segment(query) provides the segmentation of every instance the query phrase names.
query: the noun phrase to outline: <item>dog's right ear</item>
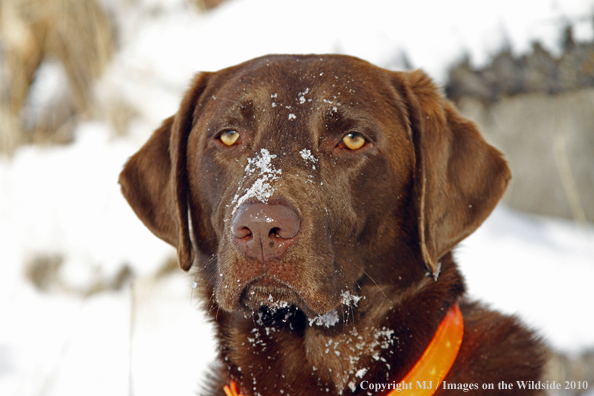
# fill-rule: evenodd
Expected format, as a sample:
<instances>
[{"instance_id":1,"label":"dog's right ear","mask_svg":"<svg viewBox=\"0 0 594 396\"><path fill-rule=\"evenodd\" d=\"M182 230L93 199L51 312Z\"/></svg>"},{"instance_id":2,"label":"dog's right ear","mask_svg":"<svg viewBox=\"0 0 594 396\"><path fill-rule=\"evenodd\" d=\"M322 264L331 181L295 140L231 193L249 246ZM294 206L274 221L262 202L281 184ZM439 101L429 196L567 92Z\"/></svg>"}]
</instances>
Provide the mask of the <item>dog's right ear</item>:
<instances>
[{"instance_id":1,"label":"dog's right ear","mask_svg":"<svg viewBox=\"0 0 594 396\"><path fill-rule=\"evenodd\" d=\"M129 159L120 175L119 180L123 194L136 214L147 227L158 237L177 248L179 264L185 271L189 270L194 260L194 253L189 233L188 194L188 179L186 162L187 144L188 137L199 115L197 104L207 85L210 73L201 73L195 77L191 86L187 92L176 115L166 119L139 151Z\"/></svg>"}]
</instances>

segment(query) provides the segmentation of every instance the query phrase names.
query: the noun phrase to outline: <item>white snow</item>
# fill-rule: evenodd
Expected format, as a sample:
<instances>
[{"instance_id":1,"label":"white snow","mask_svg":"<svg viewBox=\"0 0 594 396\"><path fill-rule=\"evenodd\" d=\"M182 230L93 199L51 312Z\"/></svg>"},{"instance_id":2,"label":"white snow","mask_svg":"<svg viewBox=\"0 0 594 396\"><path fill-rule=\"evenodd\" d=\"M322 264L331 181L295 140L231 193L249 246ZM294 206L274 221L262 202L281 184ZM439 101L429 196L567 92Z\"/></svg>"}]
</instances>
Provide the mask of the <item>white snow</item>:
<instances>
[{"instance_id":1,"label":"white snow","mask_svg":"<svg viewBox=\"0 0 594 396\"><path fill-rule=\"evenodd\" d=\"M352 294L347 290L348 291L343 291L341 294L341 303L347 306L347 307L353 305L353 307L357 307L358 303L362 298L363 297Z\"/></svg>"},{"instance_id":2,"label":"white snow","mask_svg":"<svg viewBox=\"0 0 594 396\"><path fill-rule=\"evenodd\" d=\"M355 375L358 378L363 378L363 377L366 373L369 370L365 368L358 370Z\"/></svg>"},{"instance_id":3,"label":"white snow","mask_svg":"<svg viewBox=\"0 0 594 396\"><path fill-rule=\"evenodd\" d=\"M208 14L197 15L185 1L143 0L134 3L102 0L118 16L119 52L94 90L101 105L124 102L137 113L126 138L118 137L101 115L79 125L73 145L57 147L23 147L10 159L0 157L0 395L154 395L161 394L194 395L216 353L211 329L191 296L193 277L180 271L155 281L152 277L173 253L173 249L152 235L139 221L122 197L116 179L126 159L135 152L164 118L174 114L193 74L201 70L216 70L268 53L341 53L354 55L388 68L404 68L404 55L414 68L421 67L439 82L444 82L448 66L468 52L472 63L480 66L504 43L516 54L528 51L534 38L542 41L546 48L557 54L563 25L571 22L577 40L592 40L594 0L505 0L484 3L469 0L398 2L370 0L363 6L356 0L303 0L297 4L272 0L233 0ZM500 206L479 230L462 243L456 254L472 295L507 313L517 313L546 337L555 349L576 354L594 346L594 287L594 228L582 229L571 222L522 214ZM42 294L24 278L24 264L37 257L58 255L64 259L58 276L63 287ZM63 72L49 63L36 84L36 95L26 110L33 117L48 108L48 100L62 88ZM94 283L112 280L125 264L137 274L134 288L82 297L80 293ZM241 193L246 197L272 193L265 184L280 174L262 152L246 168L258 173L261 184ZM390 347L389 329L377 336L380 347ZM338 321L338 314L319 319L320 326ZM338 101L326 102L337 112Z\"/></svg>"},{"instance_id":4,"label":"white snow","mask_svg":"<svg viewBox=\"0 0 594 396\"><path fill-rule=\"evenodd\" d=\"M317 163L318 161L318 159L314 157L310 150L308 149L302 149L300 152L301 157L305 160L308 161L312 161L310 162Z\"/></svg>"},{"instance_id":5,"label":"white snow","mask_svg":"<svg viewBox=\"0 0 594 396\"><path fill-rule=\"evenodd\" d=\"M287 301L281 300L276 300L276 302L271 294L270 294L267 300L271 303L267 305L269 306L268 307L272 313L274 313L281 309L289 307L290 305ZM267 329L267 333L270 331L268 327Z\"/></svg>"},{"instance_id":6,"label":"white snow","mask_svg":"<svg viewBox=\"0 0 594 396\"><path fill-rule=\"evenodd\" d=\"M272 195L275 189L271 186L270 182L278 180L282 173L282 169L276 169L271 163L272 160L278 156L272 155L267 149L263 148L254 158L248 158L248 163L245 168L245 176L249 176L258 170L258 177L250 187L246 189L244 194L240 197L237 193L232 201L233 205L234 203L233 214L248 198L255 197L260 201L265 203Z\"/></svg>"},{"instance_id":7,"label":"white snow","mask_svg":"<svg viewBox=\"0 0 594 396\"><path fill-rule=\"evenodd\" d=\"M354 392L355 392L357 388L357 383L356 385L355 381L350 381L348 384L348 386L354 394Z\"/></svg>"},{"instance_id":8,"label":"white snow","mask_svg":"<svg viewBox=\"0 0 594 396\"><path fill-rule=\"evenodd\" d=\"M318 161L318 159L314 156L313 155L309 149L303 149L299 152L301 156L306 162L311 162L313 171L314 170L316 170L316 165L315 165Z\"/></svg>"},{"instance_id":9,"label":"white snow","mask_svg":"<svg viewBox=\"0 0 594 396\"><path fill-rule=\"evenodd\" d=\"M594 288L591 283L594 278L594 227L584 228L570 221L528 215L517 212L500 205L481 227L456 249L455 255L467 280L469 294L477 297L506 313L517 314L529 324L542 333L556 349L577 353L585 347L594 347L594 311L590 306L594 299Z\"/></svg>"},{"instance_id":10,"label":"white snow","mask_svg":"<svg viewBox=\"0 0 594 396\"><path fill-rule=\"evenodd\" d=\"M249 175L253 174L257 170L259 170L260 174L270 173L271 174L279 174L283 173L279 170L276 170L271 164L272 159L276 158L278 156L270 154L270 153L267 149L263 148L254 158L248 158L248 162L245 168L245 174Z\"/></svg>"},{"instance_id":11,"label":"white snow","mask_svg":"<svg viewBox=\"0 0 594 396\"><path fill-rule=\"evenodd\" d=\"M324 314L320 315L313 318L309 319L309 325L311 326L315 325L319 326L323 326L327 328L334 326L335 324L339 322L339 318L338 314L336 310L332 310Z\"/></svg>"},{"instance_id":12,"label":"white snow","mask_svg":"<svg viewBox=\"0 0 594 396\"><path fill-rule=\"evenodd\" d=\"M298 95L298 101L300 105L304 104L306 101L310 101L313 99L306 99L305 97L309 92L310 91L309 88L306 88L303 92L299 92Z\"/></svg>"}]
</instances>

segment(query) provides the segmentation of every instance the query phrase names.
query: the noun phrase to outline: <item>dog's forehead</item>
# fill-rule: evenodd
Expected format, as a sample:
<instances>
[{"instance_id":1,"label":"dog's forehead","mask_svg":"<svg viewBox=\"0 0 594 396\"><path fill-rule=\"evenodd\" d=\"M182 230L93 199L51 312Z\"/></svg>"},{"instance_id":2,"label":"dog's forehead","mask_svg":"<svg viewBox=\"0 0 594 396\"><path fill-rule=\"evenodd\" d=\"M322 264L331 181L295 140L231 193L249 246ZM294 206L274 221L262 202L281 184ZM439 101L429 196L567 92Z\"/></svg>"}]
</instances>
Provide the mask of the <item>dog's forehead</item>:
<instances>
[{"instance_id":1,"label":"dog's forehead","mask_svg":"<svg viewBox=\"0 0 594 396\"><path fill-rule=\"evenodd\" d=\"M275 55L256 59L232 68L231 74L225 73L226 82L223 87L224 93L237 99L243 105L247 102L254 102L262 103L271 102L288 109L298 105L302 105L317 99L328 105L345 104L350 103L363 108L367 102L363 99L373 96L375 100L381 99L382 93L388 93L385 71L362 60L346 56L330 55L313 56L309 55L294 56L284 55Z\"/></svg>"}]
</instances>

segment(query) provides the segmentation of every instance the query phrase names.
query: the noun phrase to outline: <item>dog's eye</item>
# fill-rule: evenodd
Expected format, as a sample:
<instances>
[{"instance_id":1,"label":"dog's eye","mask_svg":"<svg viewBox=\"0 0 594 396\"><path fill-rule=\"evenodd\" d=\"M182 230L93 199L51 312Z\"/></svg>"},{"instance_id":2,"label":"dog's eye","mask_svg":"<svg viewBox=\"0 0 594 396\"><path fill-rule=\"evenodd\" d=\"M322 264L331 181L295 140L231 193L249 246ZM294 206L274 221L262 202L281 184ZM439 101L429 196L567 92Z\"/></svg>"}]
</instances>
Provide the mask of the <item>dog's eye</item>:
<instances>
[{"instance_id":1,"label":"dog's eye","mask_svg":"<svg viewBox=\"0 0 594 396\"><path fill-rule=\"evenodd\" d=\"M357 133L349 133L343 137L339 145L344 148L351 150L356 150L364 146L367 142L365 138L361 134Z\"/></svg>"},{"instance_id":2,"label":"dog's eye","mask_svg":"<svg viewBox=\"0 0 594 396\"><path fill-rule=\"evenodd\" d=\"M236 143L240 135L237 131L233 130L229 130L222 133L219 137L220 141L227 146L231 146Z\"/></svg>"}]
</instances>

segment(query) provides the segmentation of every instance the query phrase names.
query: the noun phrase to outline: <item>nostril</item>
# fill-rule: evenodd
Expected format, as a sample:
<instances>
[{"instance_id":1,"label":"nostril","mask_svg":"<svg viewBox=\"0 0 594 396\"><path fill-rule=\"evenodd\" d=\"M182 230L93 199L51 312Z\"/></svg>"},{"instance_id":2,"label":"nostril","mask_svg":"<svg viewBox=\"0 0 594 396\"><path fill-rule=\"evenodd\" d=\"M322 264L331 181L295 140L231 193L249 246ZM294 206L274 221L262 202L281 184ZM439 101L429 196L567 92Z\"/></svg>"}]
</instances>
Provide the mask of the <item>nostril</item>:
<instances>
[{"instance_id":1,"label":"nostril","mask_svg":"<svg viewBox=\"0 0 594 396\"><path fill-rule=\"evenodd\" d=\"M232 232L235 237L241 239L250 239L253 237L252 232L248 227L243 227L240 226L236 227L232 227Z\"/></svg>"},{"instance_id":2,"label":"nostril","mask_svg":"<svg viewBox=\"0 0 594 396\"><path fill-rule=\"evenodd\" d=\"M281 238L279 234L281 228L275 227L270 230L269 237L272 237Z\"/></svg>"},{"instance_id":3,"label":"nostril","mask_svg":"<svg viewBox=\"0 0 594 396\"><path fill-rule=\"evenodd\" d=\"M299 231L299 226L285 225L282 227L276 227L271 230L269 234L270 237L275 237L283 239L291 239L295 237Z\"/></svg>"}]
</instances>

